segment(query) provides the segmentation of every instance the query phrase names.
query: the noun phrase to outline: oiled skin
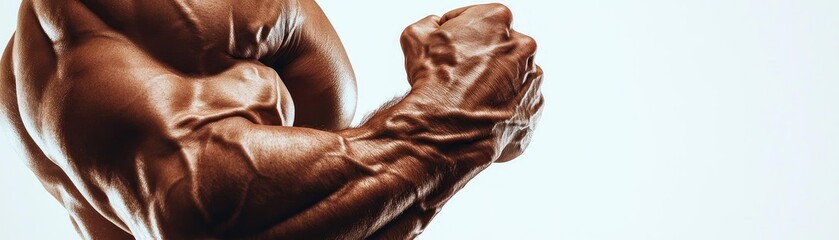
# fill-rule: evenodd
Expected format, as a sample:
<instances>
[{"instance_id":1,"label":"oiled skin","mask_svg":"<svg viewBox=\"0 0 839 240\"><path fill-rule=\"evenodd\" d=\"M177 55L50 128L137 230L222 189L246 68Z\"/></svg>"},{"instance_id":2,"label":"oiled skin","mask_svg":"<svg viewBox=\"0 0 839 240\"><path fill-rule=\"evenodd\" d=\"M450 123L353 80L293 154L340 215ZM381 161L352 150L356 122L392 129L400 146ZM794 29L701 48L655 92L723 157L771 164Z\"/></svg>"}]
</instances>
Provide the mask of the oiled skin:
<instances>
[{"instance_id":1,"label":"oiled skin","mask_svg":"<svg viewBox=\"0 0 839 240\"><path fill-rule=\"evenodd\" d=\"M288 239L402 239L415 237L455 192L490 163L511 160L525 150L544 102L539 89L543 73L533 61L535 41L510 29L511 12L500 4L480 5L453 10L442 17L430 16L407 28L401 38L412 91L399 102L380 111L359 128L347 129L355 104L355 80L341 44L322 12L312 0L267 1L263 0L235 1L45 1L31 0L22 3L17 32L4 52L0 69L0 89L4 126L14 130L11 137L45 187L66 207L80 234L87 239L283 238Z\"/></svg>"}]
</instances>

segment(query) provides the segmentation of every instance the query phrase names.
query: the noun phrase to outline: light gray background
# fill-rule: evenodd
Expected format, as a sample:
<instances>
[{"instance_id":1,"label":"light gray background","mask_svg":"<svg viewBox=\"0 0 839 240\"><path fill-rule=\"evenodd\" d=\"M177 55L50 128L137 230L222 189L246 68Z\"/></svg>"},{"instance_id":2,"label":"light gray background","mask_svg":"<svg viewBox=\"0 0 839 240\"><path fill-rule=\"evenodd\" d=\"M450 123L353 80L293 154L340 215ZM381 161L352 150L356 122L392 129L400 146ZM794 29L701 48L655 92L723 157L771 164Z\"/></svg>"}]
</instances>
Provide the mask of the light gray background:
<instances>
[{"instance_id":1,"label":"light gray background","mask_svg":"<svg viewBox=\"0 0 839 240\"><path fill-rule=\"evenodd\" d=\"M503 1L515 12L514 28L536 38L540 45L537 61L546 71L543 89L547 102L541 125L527 154L510 163L495 165L476 178L448 204L420 239L839 239L839 112L836 108L839 97L839 6L835 0L691 0L510 1ZM356 70L359 83L359 117L407 88L397 36L405 26L431 13L437 14L478 1L319 1L341 36ZM1 239L57 239L76 238L63 209L49 196L3 141L0 147L0 190L2 194L0 234ZM0 39L6 39L13 33L17 0L0 2Z\"/></svg>"}]
</instances>

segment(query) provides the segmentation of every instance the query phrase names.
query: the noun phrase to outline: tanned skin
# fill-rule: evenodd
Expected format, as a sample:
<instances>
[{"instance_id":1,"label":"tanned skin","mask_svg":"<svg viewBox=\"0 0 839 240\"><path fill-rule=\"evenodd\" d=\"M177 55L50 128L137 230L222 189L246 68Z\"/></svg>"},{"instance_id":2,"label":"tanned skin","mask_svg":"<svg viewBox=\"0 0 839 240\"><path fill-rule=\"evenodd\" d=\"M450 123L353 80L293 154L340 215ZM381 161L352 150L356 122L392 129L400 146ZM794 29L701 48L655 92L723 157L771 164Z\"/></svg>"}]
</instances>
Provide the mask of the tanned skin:
<instances>
[{"instance_id":1,"label":"tanned skin","mask_svg":"<svg viewBox=\"0 0 839 240\"><path fill-rule=\"evenodd\" d=\"M131 239L257 238L264 239L414 239L451 196L491 163L511 160L525 151L544 102L539 89L543 73L534 62L535 40L511 29L511 11L498 3L454 9L441 17L429 16L406 28L401 38L411 90L402 100L375 113L363 126L347 129L355 109L355 80L343 47L326 17L313 0L170 1L92 0L66 1L25 0L21 6L16 34L3 52L0 79L2 126L13 130L10 137L47 190L67 209L80 235L86 239Z\"/></svg>"}]
</instances>

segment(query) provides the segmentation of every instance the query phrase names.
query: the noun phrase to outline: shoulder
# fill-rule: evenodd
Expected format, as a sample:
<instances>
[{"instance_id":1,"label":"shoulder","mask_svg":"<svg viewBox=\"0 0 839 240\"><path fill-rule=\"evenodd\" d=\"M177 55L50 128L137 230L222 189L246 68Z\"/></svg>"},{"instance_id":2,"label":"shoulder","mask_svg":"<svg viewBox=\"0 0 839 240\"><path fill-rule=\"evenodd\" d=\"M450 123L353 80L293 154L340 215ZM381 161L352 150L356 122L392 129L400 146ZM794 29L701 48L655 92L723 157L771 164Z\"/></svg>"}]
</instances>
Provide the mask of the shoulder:
<instances>
[{"instance_id":1,"label":"shoulder","mask_svg":"<svg viewBox=\"0 0 839 240\"><path fill-rule=\"evenodd\" d=\"M58 163L68 156L70 150L93 149L96 144L116 143L113 139L120 138L127 139L137 129L154 124L155 111L150 102L140 100L149 96L174 95L172 88L160 88L166 90L148 91L154 87L176 82L176 76L167 72L141 49L136 47L126 36L110 29L94 14L78 1L23 1L21 8L11 56L14 63L12 69L17 87L17 99L20 118L27 132L45 153ZM128 111L133 108L146 111Z\"/></svg>"}]
</instances>

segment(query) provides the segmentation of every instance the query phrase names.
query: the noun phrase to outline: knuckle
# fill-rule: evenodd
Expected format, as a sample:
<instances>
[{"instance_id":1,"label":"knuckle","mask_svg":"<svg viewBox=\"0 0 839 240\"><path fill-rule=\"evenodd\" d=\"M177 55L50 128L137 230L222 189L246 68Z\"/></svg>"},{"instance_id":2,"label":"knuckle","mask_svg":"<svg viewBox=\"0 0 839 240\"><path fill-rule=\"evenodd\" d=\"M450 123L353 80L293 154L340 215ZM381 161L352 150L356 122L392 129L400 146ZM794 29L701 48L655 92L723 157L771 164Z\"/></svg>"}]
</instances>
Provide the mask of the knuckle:
<instances>
[{"instance_id":1,"label":"knuckle","mask_svg":"<svg viewBox=\"0 0 839 240\"><path fill-rule=\"evenodd\" d=\"M434 22L438 22L440 18L439 16L435 15L429 15L423 19L423 21Z\"/></svg>"},{"instance_id":2,"label":"knuckle","mask_svg":"<svg viewBox=\"0 0 839 240\"><path fill-rule=\"evenodd\" d=\"M405 28L404 32L409 35L412 35L417 33L419 27L415 24L411 25L410 25Z\"/></svg>"},{"instance_id":3,"label":"knuckle","mask_svg":"<svg viewBox=\"0 0 839 240\"><path fill-rule=\"evenodd\" d=\"M538 45L534 38L531 37L526 35L523 35L519 40L521 45L525 50L528 54L532 54L536 52Z\"/></svg>"},{"instance_id":4,"label":"knuckle","mask_svg":"<svg viewBox=\"0 0 839 240\"><path fill-rule=\"evenodd\" d=\"M506 5L498 3L492 3L487 5L488 11L490 11L497 17L498 17L506 22L510 22L512 19L512 12Z\"/></svg>"},{"instance_id":5,"label":"knuckle","mask_svg":"<svg viewBox=\"0 0 839 240\"><path fill-rule=\"evenodd\" d=\"M435 15L430 15L415 23L408 26L404 29L401 35L401 39L420 38L423 36L426 36L429 32L434 30L435 23L438 21L440 17Z\"/></svg>"},{"instance_id":6,"label":"knuckle","mask_svg":"<svg viewBox=\"0 0 839 240\"><path fill-rule=\"evenodd\" d=\"M503 13L510 13L510 9L505 5L500 3L490 3L486 5L486 7L492 10L494 10L494 12Z\"/></svg>"},{"instance_id":7,"label":"knuckle","mask_svg":"<svg viewBox=\"0 0 839 240\"><path fill-rule=\"evenodd\" d=\"M403 39L407 39L411 37L416 35L417 31L417 27L414 25L409 25L409 26L405 28L401 34L401 38Z\"/></svg>"}]
</instances>

